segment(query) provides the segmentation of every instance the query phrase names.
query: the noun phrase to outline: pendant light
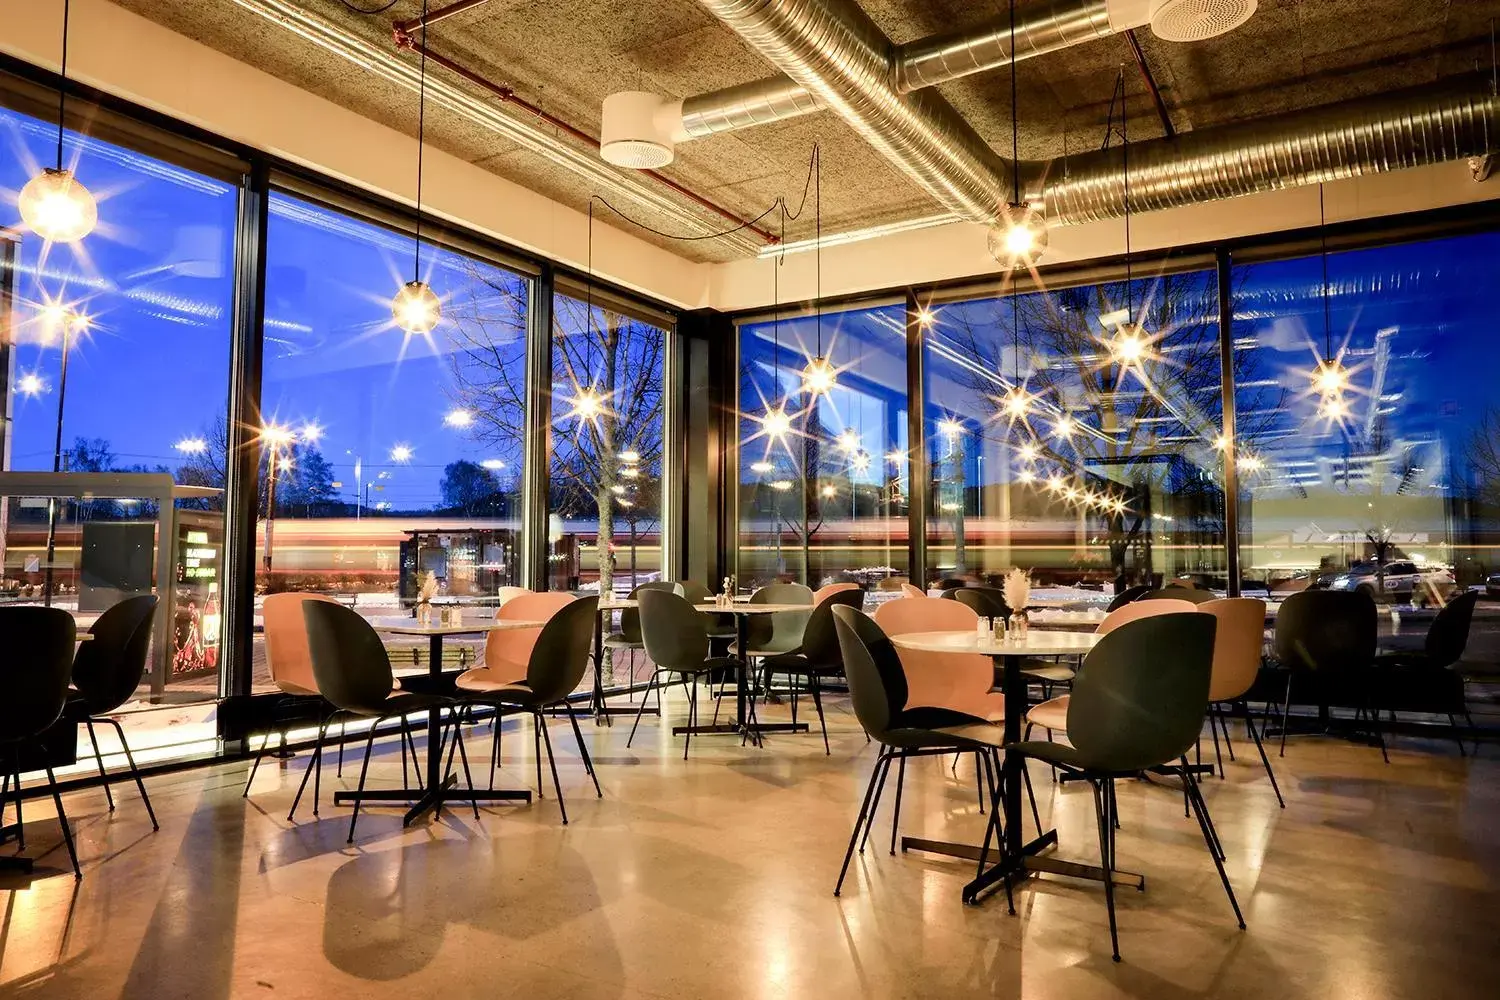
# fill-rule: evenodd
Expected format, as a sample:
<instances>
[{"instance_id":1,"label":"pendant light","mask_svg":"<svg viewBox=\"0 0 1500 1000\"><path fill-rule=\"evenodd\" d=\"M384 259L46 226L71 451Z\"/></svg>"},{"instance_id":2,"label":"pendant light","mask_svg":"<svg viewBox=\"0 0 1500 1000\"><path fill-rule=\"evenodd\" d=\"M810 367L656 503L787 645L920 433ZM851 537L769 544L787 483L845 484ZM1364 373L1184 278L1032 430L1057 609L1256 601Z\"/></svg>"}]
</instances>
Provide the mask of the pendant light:
<instances>
[{"instance_id":1,"label":"pendant light","mask_svg":"<svg viewBox=\"0 0 1500 1000\"><path fill-rule=\"evenodd\" d=\"M1334 355L1331 340L1331 304L1326 233L1326 217L1324 197L1324 184L1319 183L1320 247L1322 274L1321 294L1323 310L1324 349L1317 366L1312 375L1313 388L1320 398L1320 413L1328 419L1342 420L1348 416L1348 406L1343 394L1349 383L1349 374L1341 362L1341 357Z\"/></svg>"},{"instance_id":2,"label":"pendant light","mask_svg":"<svg viewBox=\"0 0 1500 1000\"><path fill-rule=\"evenodd\" d=\"M570 415L580 423L596 421L605 411L605 395L599 391L595 384L592 363L594 323L594 315L592 305L592 245L594 212L592 196L589 202L585 297L585 355L584 359L588 382L586 386L580 385L575 372L574 379L574 393L570 401Z\"/></svg>"},{"instance_id":3,"label":"pendant light","mask_svg":"<svg viewBox=\"0 0 1500 1000\"><path fill-rule=\"evenodd\" d=\"M1109 345L1110 359L1124 370L1139 365L1149 354L1150 342L1133 313L1133 281L1131 227L1131 198L1129 164L1128 116L1123 68L1118 74L1115 95L1118 99L1121 115L1122 180L1124 209L1125 265L1126 302L1124 309L1100 317L1101 326L1115 326L1115 333Z\"/></svg>"},{"instance_id":4,"label":"pendant light","mask_svg":"<svg viewBox=\"0 0 1500 1000\"><path fill-rule=\"evenodd\" d=\"M804 390L815 396L828 394L837 386L836 370L823 353L822 336L821 255L821 157L820 146L814 146L815 232L815 281L817 354L806 366L803 372Z\"/></svg>"},{"instance_id":5,"label":"pendant light","mask_svg":"<svg viewBox=\"0 0 1500 1000\"><path fill-rule=\"evenodd\" d=\"M61 82L59 86L58 129L55 166L44 168L23 187L18 197L18 207L22 220L29 229L48 242L73 243L82 239L93 231L98 221L97 202L92 194L63 163L70 0L65 0L64 5L61 62Z\"/></svg>"},{"instance_id":6,"label":"pendant light","mask_svg":"<svg viewBox=\"0 0 1500 1000\"><path fill-rule=\"evenodd\" d=\"M772 369L776 390L776 395L780 396L779 325L779 271L784 262L785 232L787 210L784 201L779 201L780 223L780 239L778 245L781 249L773 263L773 360ZM784 438L791 432L791 419L785 409L785 399L772 403L767 403L766 411L760 418L762 431L768 439L775 440ZM816 146L813 155L817 156Z\"/></svg>"},{"instance_id":7,"label":"pendant light","mask_svg":"<svg viewBox=\"0 0 1500 1000\"><path fill-rule=\"evenodd\" d=\"M423 0L421 24L421 47L419 89L419 141L417 165L416 216L413 277L393 297L391 309L395 324L408 335L426 335L436 327L441 318L441 302L428 284L421 279L420 261L422 210L423 157L425 146L425 70L426 64L428 3Z\"/></svg>"},{"instance_id":8,"label":"pendant light","mask_svg":"<svg viewBox=\"0 0 1500 1000\"><path fill-rule=\"evenodd\" d=\"M1048 234L1042 210L1021 199L1019 171L1017 82L1015 50L1016 33L1015 2L1010 0L1010 78L1012 125L1012 196L1003 213L1003 225L990 226L987 238L989 252L998 263L1013 270L1032 269L1039 262L1048 245Z\"/></svg>"}]
</instances>

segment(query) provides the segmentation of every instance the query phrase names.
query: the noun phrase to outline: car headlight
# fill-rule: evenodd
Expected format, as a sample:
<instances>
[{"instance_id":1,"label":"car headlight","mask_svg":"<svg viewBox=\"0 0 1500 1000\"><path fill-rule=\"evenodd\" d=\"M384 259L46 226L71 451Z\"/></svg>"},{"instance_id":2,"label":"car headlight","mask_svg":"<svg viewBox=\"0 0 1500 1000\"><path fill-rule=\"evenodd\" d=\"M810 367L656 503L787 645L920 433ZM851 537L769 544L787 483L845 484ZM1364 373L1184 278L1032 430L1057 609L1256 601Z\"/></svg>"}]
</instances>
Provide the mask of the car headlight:
<instances>
[{"instance_id":1,"label":"car headlight","mask_svg":"<svg viewBox=\"0 0 1500 1000\"><path fill-rule=\"evenodd\" d=\"M1332 586L1340 588L1347 587L1350 582L1350 578L1347 576L1340 576L1333 579Z\"/></svg>"}]
</instances>

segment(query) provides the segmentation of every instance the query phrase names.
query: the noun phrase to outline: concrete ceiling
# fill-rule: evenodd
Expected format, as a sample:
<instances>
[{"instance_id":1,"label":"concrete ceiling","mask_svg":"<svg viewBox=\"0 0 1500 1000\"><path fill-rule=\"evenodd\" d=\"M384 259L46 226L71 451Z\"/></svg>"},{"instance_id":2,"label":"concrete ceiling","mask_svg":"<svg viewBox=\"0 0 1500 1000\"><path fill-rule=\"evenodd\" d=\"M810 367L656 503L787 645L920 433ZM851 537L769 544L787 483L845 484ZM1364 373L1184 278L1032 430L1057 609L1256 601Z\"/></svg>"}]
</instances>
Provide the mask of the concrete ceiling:
<instances>
[{"instance_id":1,"label":"concrete ceiling","mask_svg":"<svg viewBox=\"0 0 1500 1000\"><path fill-rule=\"evenodd\" d=\"M1146 28L1136 33L1176 130L1185 131L1425 83L1488 64L1490 19L1500 14L1500 0L1262 0L1255 17L1233 34L1193 45L1161 42ZM591 134L598 134L601 101L610 92L630 88L683 97L769 76L774 69L692 0L492 0L431 27L428 45ZM778 196L799 200L813 144L822 143L823 232L827 233L935 214L941 209L832 113L824 113L680 144L669 176L744 218L757 215ZM229 0L162 3L158 0L113 0L121 6L367 116L416 134L416 96L312 44ZM1132 142L1164 134L1125 38L1117 36L1025 62L1018 67L1021 157L1053 157L1100 146L1116 74L1125 70ZM555 164L453 115L429 108L426 137L440 148L564 203L584 209L592 187ZM987 20L1004 12L1006 4L984 0L862 0L871 17L897 43ZM946 83L940 90L986 139L1010 155L1009 72L1001 70ZM420 15L422 0L400 0L382 15L357 15L341 0L294 0L379 47L391 47L391 23ZM710 241L677 243L644 234L692 260L723 260L742 255ZM672 232L681 227L612 196L610 200L646 224ZM788 230L788 240L811 236L811 211ZM377 0L350 0L360 6L379 7Z\"/></svg>"}]
</instances>

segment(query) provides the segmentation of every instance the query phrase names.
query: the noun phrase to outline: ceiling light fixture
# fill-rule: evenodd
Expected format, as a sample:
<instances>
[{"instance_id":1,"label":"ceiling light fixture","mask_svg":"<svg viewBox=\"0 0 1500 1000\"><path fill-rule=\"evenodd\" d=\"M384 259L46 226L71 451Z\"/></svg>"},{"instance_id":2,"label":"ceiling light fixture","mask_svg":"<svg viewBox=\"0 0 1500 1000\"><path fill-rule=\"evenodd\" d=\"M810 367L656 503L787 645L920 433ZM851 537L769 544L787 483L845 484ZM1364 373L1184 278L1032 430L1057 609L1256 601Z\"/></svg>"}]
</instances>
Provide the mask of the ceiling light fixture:
<instances>
[{"instance_id":1,"label":"ceiling light fixture","mask_svg":"<svg viewBox=\"0 0 1500 1000\"><path fill-rule=\"evenodd\" d=\"M851 454L855 452L860 446L860 436L854 429L850 428L842 432L837 439L837 445L843 452Z\"/></svg>"},{"instance_id":2,"label":"ceiling light fixture","mask_svg":"<svg viewBox=\"0 0 1500 1000\"><path fill-rule=\"evenodd\" d=\"M1004 212L1004 225L991 225L987 235L988 248L992 257L1003 266L1013 270L1031 270L1039 262L1048 245L1048 234L1044 217L1038 207L1021 200L1018 137L1017 60L1013 57L1010 61L1010 88L1012 127L1012 197ZM1016 53L1016 27L1015 0L1009 0L1009 52Z\"/></svg>"},{"instance_id":3,"label":"ceiling light fixture","mask_svg":"<svg viewBox=\"0 0 1500 1000\"><path fill-rule=\"evenodd\" d=\"M504 461L497 459L486 459L481 462L481 466L485 469L491 471L497 471L502 470L506 467Z\"/></svg>"},{"instance_id":4,"label":"ceiling light fixture","mask_svg":"<svg viewBox=\"0 0 1500 1000\"><path fill-rule=\"evenodd\" d=\"M390 460L399 463L406 463L410 461L414 453L412 448L408 445L403 443L399 443L392 447L390 454Z\"/></svg>"},{"instance_id":5,"label":"ceiling light fixture","mask_svg":"<svg viewBox=\"0 0 1500 1000\"><path fill-rule=\"evenodd\" d=\"M752 471L758 474L764 474L773 471L774 467L772 463L764 461L752 463L750 467Z\"/></svg>"},{"instance_id":6,"label":"ceiling light fixture","mask_svg":"<svg viewBox=\"0 0 1500 1000\"><path fill-rule=\"evenodd\" d=\"M178 441L175 445L175 449L185 454L201 454L207 450L207 443L202 437L189 437Z\"/></svg>"},{"instance_id":7,"label":"ceiling light fixture","mask_svg":"<svg viewBox=\"0 0 1500 1000\"><path fill-rule=\"evenodd\" d=\"M609 95L603 100L600 137L600 155L607 163L632 169L656 169L670 164L674 158L674 144L671 122L674 110L680 121L682 104L670 102L656 94L640 91L625 91Z\"/></svg>"},{"instance_id":8,"label":"ceiling light fixture","mask_svg":"<svg viewBox=\"0 0 1500 1000\"><path fill-rule=\"evenodd\" d=\"M957 419L949 417L939 422L938 428L942 435L950 440L962 434L964 429L963 423Z\"/></svg>"},{"instance_id":9,"label":"ceiling light fixture","mask_svg":"<svg viewBox=\"0 0 1500 1000\"><path fill-rule=\"evenodd\" d=\"M423 0L421 22L421 46L419 92L419 124L416 184L416 207L413 278L399 289L392 301L392 315L397 327L409 335L427 335L436 327L441 318L441 301L421 276L420 256L421 244L423 168L425 142L425 125L427 29L428 5L427 0Z\"/></svg>"},{"instance_id":10,"label":"ceiling light fixture","mask_svg":"<svg viewBox=\"0 0 1500 1000\"><path fill-rule=\"evenodd\" d=\"M770 409L761 417L761 422L764 433L773 438L782 438L791 431L791 419L783 407L778 406Z\"/></svg>"},{"instance_id":11,"label":"ceiling light fixture","mask_svg":"<svg viewBox=\"0 0 1500 1000\"><path fill-rule=\"evenodd\" d=\"M637 464L642 460L639 451L628 449L619 453L618 459L623 463L630 464Z\"/></svg>"},{"instance_id":12,"label":"ceiling light fixture","mask_svg":"<svg viewBox=\"0 0 1500 1000\"><path fill-rule=\"evenodd\" d=\"M45 384L41 377L34 373L26 373L17 381L17 390L27 396L36 396L45 390Z\"/></svg>"},{"instance_id":13,"label":"ceiling light fixture","mask_svg":"<svg viewBox=\"0 0 1500 1000\"><path fill-rule=\"evenodd\" d=\"M855 472L864 472L869 469L871 462L870 455L866 452L861 450L852 455L850 463Z\"/></svg>"},{"instance_id":14,"label":"ceiling light fixture","mask_svg":"<svg viewBox=\"0 0 1500 1000\"><path fill-rule=\"evenodd\" d=\"M803 380L804 390L813 395L820 395L829 393L835 388L837 382L835 369L827 359L820 355L808 362L803 372Z\"/></svg>"},{"instance_id":15,"label":"ceiling light fixture","mask_svg":"<svg viewBox=\"0 0 1500 1000\"><path fill-rule=\"evenodd\" d=\"M1320 251L1322 274L1321 297L1323 309L1324 347L1323 353L1312 375L1313 390L1321 397L1320 411L1325 417L1337 412L1337 419L1342 419L1349 411L1342 395L1349 384L1349 373L1342 364L1341 355L1335 356L1332 348L1331 333L1331 303L1326 232L1326 215L1324 193L1324 185L1319 183Z\"/></svg>"},{"instance_id":16,"label":"ceiling light fixture","mask_svg":"<svg viewBox=\"0 0 1500 1000\"><path fill-rule=\"evenodd\" d=\"M815 322L817 354L807 365L803 373L805 390L815 395L830 393L837 386L836 370L824 355L823 348L822 327L823 299L821 293L821 147L815 144L813 155L815 214L815 299L816 303Z\"/></svg>"},{"instance_id":17,"label":"ceiling light fixture","mask_svg":"<svg viewBox=\"0 0 1500 1000\"><path fill-rule=\"evenodd\" d=\"M1054 423L1053 428L1054 436L1063 439L1069 439L1076 429L1076 421L1069 415L1065 413L1058 417Z\"/></svg>"},{"instance_id":18,"label":"ceiling light fixture","mask_svg":"<svg viewBox=\"0 0 1500 1000\"><path fill-rule=\"evenodd\" d=\"M1014 421L1023 418L1029 414L1032 400L1031 395L1019 385L1014 385L1006 394L1001 402L1004 413ZM1017 354L1019 354L1019 347L1017 343ZM1019 371L1015 375L1019 380Z\"/></svg>"},{"instance_id":19,"label":"ceiling light fixture","mask_svg":"<svg viewBox=\"0 0 1500 1000\"><path fill-rule=\"evenodd\" d=\"M97 202L92 194L63 163L67 80L67 65L70 19L70 0L64 0L63 25L58 110L58 129L55 166L44 168L27 182L19 193L17 207L25 225L44 240L50 242L73 243L84 238L94 230L98 221Z\"/></svg>"},{"instance_id":20,"label":"ceiling light fixture","mask_svg":"<svg viewBox=\"0 0 1500 1000\"><path fill-rule=\"evenodd\" d=\"M458 408L450 411L444 416L444 424L449 427L464 428L471 427L474 421L474 416L469 410Z\"/></svg>"},{"instance_id":21,"label":"ceiling light fixture","mask_svg":"<svg viewBox=\"0 0 1500 1000\"><path fill-rule=\"evenodd\" d=\"M1128 117L1123 68L1118 72L1116 88L1111 101L1110 119L1112 123L1114 104L1118 101L1121 117L1121 148L1124 219L1126 303L1124 309L1100 318L1102 324L1115 326L1115 332L1109 345L1110 359L1122 369L1139 366L1149 354L1150 341L1141 324L1134 320L1133 299L1131 200L1129 161ZM1114 320L1112 324L1103 321Z\"/></svg>"}]
</instances>

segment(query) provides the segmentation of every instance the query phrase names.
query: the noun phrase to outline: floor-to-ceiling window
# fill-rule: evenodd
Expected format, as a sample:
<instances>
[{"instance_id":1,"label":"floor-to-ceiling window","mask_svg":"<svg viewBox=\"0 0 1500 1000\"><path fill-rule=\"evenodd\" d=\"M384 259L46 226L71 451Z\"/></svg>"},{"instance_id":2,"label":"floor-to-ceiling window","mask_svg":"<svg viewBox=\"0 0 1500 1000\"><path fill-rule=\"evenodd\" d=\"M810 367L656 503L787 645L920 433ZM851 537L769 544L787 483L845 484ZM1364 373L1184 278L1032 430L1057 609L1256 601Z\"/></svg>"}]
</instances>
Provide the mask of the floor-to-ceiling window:
<instances>
[{"instance_id":1,"label":"floor-to-ceiling window","mask_svg":"<svg viewBox=\"0 0 1500 1000\"><path fill-rule=\"evenodd\" d=\"M231 167L218 176L107 139L67 131L61 145L62 162L97 199L98 226L80 242L48 243L23 225L17 195L33 174L58 162L57 125L0 107L0 329L4 329L0 472L63 474L62 496L10 496L0 503L0 603L49 603L74 613L82 630L123 598L152 592L160 601L143 683L122 708L135 750L149 760L173 746L211 740L221 661L220 578L225 529L224 496L211 488L173 497L173 483L208 487L193 476L199 464L224 461L224 441L202 433L225 419L228 402L239 180ZM106 492L102 482L117 475L126 494ZM100 118L94 130L115 138L114 121ZM170 564L157 558L165 545Z\"/></svg>"},{"instance_id":2,"label":"floor-to-ceiling window","mask_svg":"<svg viewBox=\"0 0 1500 1000\"><path fill-rule=\"evenodd\" d=\"M856 582L869 588L896 587L908 574L908 499L910 478L904 303L742 323L739 328L739 455L737 571L739 587L749 589L778 580L794 580L815 587L837 582Z\"/></svg>"},{"instance_id":3,"label":"floor-to-ceiling window","mask_svg":"<svg viewBox=\"0 0 1500 1000\"><path fill-rule=\"evenodd\" d=\"M1029 570L1041 584L1099 587L1190 577L1223 589L1225 535L1220 440L1222 410L1215 271L1164 272L1156 276L933 304L922 310L927 446L927 581L962 580L994 582L1013 566Z\"/></svg>"},{"instance_id":4,"label":"floor-to-ceiling window","mask_svg":"<svg viewBox=\"0 0 1500 1000\"><path fill-rule=\"evenodd\" d=\"M669 333L664 322L649 320L610 301L593 299L586 289L579 294L555 294L551 355L552 393L549 517L549 572L553 589L584 589L623 593L662 575L663 480L667 431L666 410Z\"/></svg>"},{"instance_id":5,"label":"floor-to-ceiling window","mask_svg":"<svg viewBox=\"0 0 1500 1000\"><path fill-rule=\"evenodd\" d=\"M1245 372L1236 389L1241 451L1240 552L1245 573L1283 593L1311 585L1367 591L1381 601L1429 603L1447 598L1453 587L1475 584L1500 568L1500 385L1494 376L1494 289L1500 277L1500 235L1487 233L1329 254L1321 255L1235 266L1235 348Z\"/></svg>"},{"instance_id":6,"label":"floor-to-ceiling window","mask_svg":"<svg viewBox=\"0 0 1500 1000\"><path fill-rule=\"evenodd\" d=\"M272 195L268 236L257 561L257 592L309 591L338 596L373 616L408 608L427 588L439 602L494 606L499 587L520 583L520 491L526 394L526 346L530 279L473 257L424 243L421 272L441 302L441 319L429 333L406 333L393 319L391 297L413 273L413 237L288 194ZM398 664L423 656L425 645L396 651ZM261 655L257 655L255 686L270 684ZM220 424L202 429L206 439L223 436ZM452 644L461 657L478 642Z\"/></svg>"}]
</instances>

